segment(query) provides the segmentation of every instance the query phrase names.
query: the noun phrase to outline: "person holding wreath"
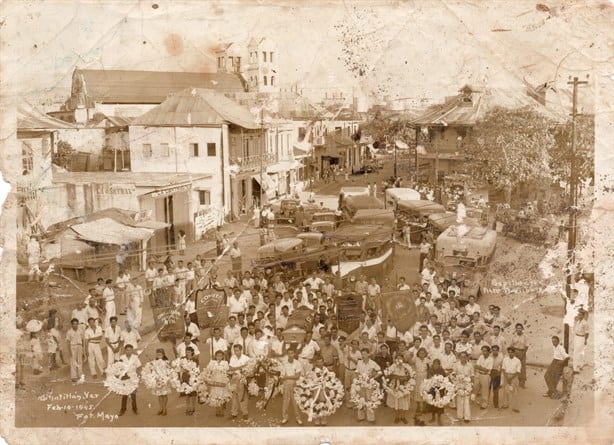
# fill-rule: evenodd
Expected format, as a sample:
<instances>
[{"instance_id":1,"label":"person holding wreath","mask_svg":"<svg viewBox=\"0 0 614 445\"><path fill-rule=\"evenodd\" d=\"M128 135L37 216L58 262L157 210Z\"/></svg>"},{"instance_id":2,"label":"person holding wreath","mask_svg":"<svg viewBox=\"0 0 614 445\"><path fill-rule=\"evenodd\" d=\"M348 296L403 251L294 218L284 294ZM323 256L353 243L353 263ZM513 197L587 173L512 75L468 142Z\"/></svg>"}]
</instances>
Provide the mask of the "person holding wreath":
<instances>
[{"instance_id":1,"label":"person holding wreath","mask_svg":"<svg viewBox=\"0 0 614 445\"><path fill-rule=\"evenodd\" d=\"M231 416L234 420L238 415L240 411L244 419L248 419L248 397L246 385L246 382L241 381L241 369L249 362L250 358L246 355L244 355L242 345L238 344L233 344L233 352L234 352L229 361L229 368L231 376L232 399L231 412Z\"/></svg>"},{"instance_id":2,"label":"person holding wreath","mask_svg":"<svg viewBox=\"0 0 614 445\"><path fill-rule=\"evenodd\" d=\"M227 375L229 369L229 365L225 358L226 352L226 348L220 348L215 351L214 355L214 359L210 361L205 370L206 374L210 373L211 379L206 382L208 389L208 394L209 404L216 407L215 417L223 417L224 409L228 400L230 399L230 392L227 385L228 380Z\"/></svg>"},{"instance_id":3,"label":"person holding wreath","mask_svg":"<svg viewBox=\"0 0 614 445\"><path fill-rule=\"evenodd\" d=\"M378 379L382 374L380 366L370 358L370 350L367 348L362 348L361 353L362 358L358 362L356 366L356 375L366 375L371 379ZM359 422L365 420L365 414L368 422L375 423L375 413L373 409L367 407L362 409L360 408L357 409L357 418ZM370 389L366 389L364 396L365 400L370 400L372 396Z\"/></svg>"},{"instance_id":4,"label":"person holding wreath","mask_svg":"<svg viewBox=\"0 0 614 445\"><path fill-rule=\"evenodd\" d=\"M414 369L416 374L416 385L414 395L416 402L416 411L414 417L414 421L416 425L424 424L419 417L423 412L426 412L425 405L421 393L420 387L423 381L427 378L429 363L427 356L427 351L424 347L420 347L417 352L416 356L413 360Z\"/></svg>"},{"instance_id":5,"label":"person holding wreath","mask_svg":"<svg viewBox=\"0 0 614 445\"><path fill-rule=\"evenodd\" d=\"M459 354L459 361L453 366L453 371L457 377L468 377L473 380L474 376L474 367L468 360L469 354L464 351ZM462 395L457 395L456 403L458 420L462 420L466 423L469 423L471 418L470 405L470 394L466 394Z\"/></svg>"},{"instance_id":6,"label":"person holding wreath","mask_svg":"<svg viewBox=\"0 0 614 445\"><path fill-rule=\"evenodd\" d=\"M127 343L124 347L124 354L120 356L119 361L126 365L126 374L121 379L123 380L131 378L128 374L136 375L138 370L141 366L141 362L137 356L133 354L133 346ZM128 395L122 395L121 406L119 416L122 416L126 411ZM133 413L138 414L136 399L136 389L130 395Z\"/></svg>"},{"instance_id":7,"label":"person holding wreath","mask_svg":"<svg viewBox=\"0 0 614 445\"><path fill-rule=\"evenodd\" d=\"M409 364L405 363L401 355L397 355L394 361L386 372L387 378L387 406L393 409L395 413L395 417L394 424L401 422L407 425L407 414L410 408L411 400L411 393L413 389L412 384L415 384L414 373ZM399 391L403 387L409 390L406 394Z\"/></svg>"},{"instance_id":8,"label":"person holding wreath","mask_svg":"<svg viewBox=\"0 0 614 445\"><path fill-rule=\"evenodd\" d=\"M440 375L446 378L446 373L441 364L440 359L434 359L431 365L428 370L427 374L427 378L430 378L436 375ZM437 416L437 423L440 427L442 424L441 415L445 409L442 407L437 407L433 405L429 405L432 414L430 422L434 422Z\"/></svg>"}]
</instances>

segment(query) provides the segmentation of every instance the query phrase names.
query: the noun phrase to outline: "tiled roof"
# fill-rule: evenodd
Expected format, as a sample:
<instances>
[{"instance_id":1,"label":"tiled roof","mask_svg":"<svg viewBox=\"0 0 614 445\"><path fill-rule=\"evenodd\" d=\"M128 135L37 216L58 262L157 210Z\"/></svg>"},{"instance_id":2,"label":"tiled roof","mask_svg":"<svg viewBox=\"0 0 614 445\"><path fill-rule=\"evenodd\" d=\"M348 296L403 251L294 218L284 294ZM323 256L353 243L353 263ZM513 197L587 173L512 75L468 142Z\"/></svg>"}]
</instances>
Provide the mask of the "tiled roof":
<instances>
[{"instance_id":1,"label":"tiled roof","mask_svg":"<svg viewBox=\"0 0 614 445\"><path fill-rule=\"evenodd\" d=\"M240 105L220 93L205 89L188 88L169 97L162 103L134 120L131 125L156 126L216 126L228 123L234 124L249 129L257 129L261 127L256 119L247 108Z\"/></svg>"},{"instance_id":2,"label":"tiled roof","mask_svg":"<svg viewBox=\"0 0 614 445\"><path fill-rule=\"evenodd\" d=\"M77 69L72 76L81 76L85 83L85 91L89 100L98 103L125 104L158 104L165 100L168 95L189 87L214 89L219 91L238 92L245 91L245 86L241 77L234 73L206 73L139 71L123 70L99 70Z\"/></svg>"}]
</instances>

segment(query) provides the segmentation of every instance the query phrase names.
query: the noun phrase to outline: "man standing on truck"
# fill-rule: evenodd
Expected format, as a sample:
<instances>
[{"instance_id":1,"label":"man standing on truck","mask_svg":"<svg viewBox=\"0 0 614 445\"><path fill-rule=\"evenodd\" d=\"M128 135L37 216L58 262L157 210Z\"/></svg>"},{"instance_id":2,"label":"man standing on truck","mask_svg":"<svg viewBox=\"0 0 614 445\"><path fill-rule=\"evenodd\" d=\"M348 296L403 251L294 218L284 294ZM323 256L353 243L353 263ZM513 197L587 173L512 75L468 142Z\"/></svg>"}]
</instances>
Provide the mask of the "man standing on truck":
<instances>
[{"instance_id":1,"label":"man standing on truck","mask_svg":"<svg viewBox=\"0 0 614 445\"><path fill-rule=\"evenodd\" d=\"M430 252L432 248L431 244L427 242L426 238L423 237L422 241L419 248L420 249L419 264L419 268L418 272L421 273L424 267L424 263L426 259L428 259Z\"/></svg>"}]
</instances>

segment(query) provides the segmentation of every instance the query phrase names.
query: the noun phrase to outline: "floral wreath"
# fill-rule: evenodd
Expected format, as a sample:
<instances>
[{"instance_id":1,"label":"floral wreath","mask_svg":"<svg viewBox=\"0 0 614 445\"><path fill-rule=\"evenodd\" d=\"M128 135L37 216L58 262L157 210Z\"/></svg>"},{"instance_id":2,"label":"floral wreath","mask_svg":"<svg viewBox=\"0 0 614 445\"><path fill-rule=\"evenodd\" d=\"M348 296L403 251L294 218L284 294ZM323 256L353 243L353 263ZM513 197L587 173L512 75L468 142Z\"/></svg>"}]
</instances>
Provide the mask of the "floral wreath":
<instances>
[{"instance_id":1,"label":"floral wreath","mask_svg":"<svg viewBox=\"0 0 614 445\"><path fill-rule=\"evenodd\" d=\"M471 377L454 374L450 377L455 387L456 394L460 396L468 396L471 394L473 387L473 383Z\"/></svg>"},{"instance_id":2,"label":"floral wreath","mask_svg":"<svg viewBox=\"0 0 614 445\"><path fill-rule=\"evenodd\" d=\"M209 368L205 368L199 375L197 379L196 389L201 403L206 403L208 406L217 408L222 406L231 399L231 393L228 387L229 380L227 373L216 372ZM209 387L218 387L223 389L212 394Z\"/></svg>"},{"instance_id":3,"label":"floral wreath","mask_svg":"<svg viewBox=\"0 0 614 445\"><path fill-rule=\"evenodd\" d=\"M450 379L441 375L436 375L423 381L420 388L422 399L428 404L440 408L447 406L453 399L455 395L455 386L450 380ZM442 390L444 394L442 395Z\"/></svg>"},{"instance_id":4,"label":"floral wreath","mask_svg":"<svg viewBox=\"0 0 614 445\"><path fill-rule=\"evenodd\" d=\"M366 373L358 374L358 377L353 380L350 390L350 402L356 406L359 410L366 409L372 410L378 407L381 403L384 397L384 394L377 380L370 378ZM368 401L365 396L367 390L371 390L371 395Z\"/></svg>"},{"instance_id":5,"label":"floral wreath","mask_svg":"<svg viewBox=\"0 0 614 445\"><path fill-rule=\"evenodd\" d=\"M109 366L106 371L106 378L104 384L110 391L120 395L130 395L138 388L139 378L135 371L129 371L126 363L119 361Z\"/></svg>"},{"instance_id":6,"label":"floral wreath","mask_svg":"<svg viewBox=\"0 0 614 445\"><path fill-rule=\"evenodd\" d=\"M164 360L153 360L147 363L146 363L141 372L141 378L146 387L155 395L167 395L169 387L174 378L174 371L168 361Z\"/></svg>"},{"instance_id":7,"label":"floral wreath","mask_svg":"<svg viewBox=\"0 0 614 445\"><path fill-rule=\"evenodd\" d=\"M342 406L344 394L344 390L343 385L333 372L325 368L312 370L299 378L294 388L294 398L299 409L308 416L308 421L312 422L313 418L326 417L333 414Z\"/></svg>"},{"instance_id":8,"label":"floral wreath","mask_svg":"<svg viewBox=\"0 0 614 445\"><path fill-rule=\"evenodd\" d=\"M239 369L230 372L230 374L234 376L238 376L239 380L239 384L247 386L249 381L251 377L253 377L257 369L258 362L255 358L250 358L248 362ZM233 392L236 388L234 382L230 382L229 389ZM253 392L253 386L252 389Z\"/></svg>"},{"instance_id":9,"label":"floral wreath","mask_svg":"<svg viewBox=\"0 0 614 445\"><path fill-rule=\"evenodd\" d=\"M186 358L177 358L172 363L174 374L171 384L179 393L189 394L197 390L197 384L200 371L196 363ZM181 377L184 372L189 373L189 379L187 383L181 381Z\"/></svg>"},{"instance_id":10,"label":"floral wreath","mask_svg":"<svg viewBox=\"0 0 614 445\"><path fill-rule=\"evenodd\" d=\"M393 374L391 367L385 369L384 372L383 387L387 393L396 398L400 398L411 395L415 387L416 382L415 379L415 372L407 363L403 363L403 368L406 372L406 376L400 376ZM395 383L399 381L399 377L409 378L402 384L399 382L398 386L394 387Z\"/></svg>"}]
</instances>

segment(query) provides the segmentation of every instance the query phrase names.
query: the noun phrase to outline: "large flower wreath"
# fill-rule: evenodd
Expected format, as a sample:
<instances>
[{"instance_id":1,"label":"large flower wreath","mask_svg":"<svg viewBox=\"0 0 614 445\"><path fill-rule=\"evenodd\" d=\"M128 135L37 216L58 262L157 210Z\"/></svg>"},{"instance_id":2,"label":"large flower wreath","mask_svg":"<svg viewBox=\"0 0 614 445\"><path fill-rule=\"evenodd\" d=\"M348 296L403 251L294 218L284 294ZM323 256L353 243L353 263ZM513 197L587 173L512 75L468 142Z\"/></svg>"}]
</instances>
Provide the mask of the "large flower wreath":
<instances>
[{"instance_id":1,"label":"large flower wreath","mask_svg":"<svg viewBox=\"0 0 614 445\"><path fill-rule=\"evenodd\" d=\"M136 372L128 370L128 366L123 361L118 361L109 366L106 371L106 378L104 384L110 391L120 395L130 395L138 388L139 380L138 374Z\"/></svg>"},{"instance_id":2,"label":"large flower wreath","mask_svg":"<svg viewBox=\"0 0 614 445\"><path fill-rule=\"evenodd\" d=\"M338 408L342 406L344 393L343 389L343 385L334 373L325 368L323 369L317 369L309 372L299 378L294 388L294 397L300 410L306 414L310 422L315 418L322 417L326 417L334 414Z\"/></svg>"},{"instance_id":3,"label":"large flower wreath","mask_svg":"<svg viewBox=\"0 0 614 445\"><path fill-rule=\"evenodd\" d=\"M186 358L179 358L172 361L172 366L174 373L171 383L175 390L180 393L187 394L197 391L198 377L200 373L200 369L196 363ZM189 375L188 382L182 382L182 376L186 371Z\"/></svg>"},{"instance_id":4,"label":"large flower wreath","mask_svg":"<svg viewBox=\"0 0 614 445\"><path fill-rule=\"evenodd\" d=\"M366 409L372 410L378 407L381 403L384 397L384 394L377 380L371 378L366 374L363 373L358 375L352 382L350 390L350 402L356 406L359 410ZM369 389L371 393L370 397L367 401L366 393Z\"/></svg>"},{"instance_id":5,"label":"large flower wreath","mask_svg":"<svg viewBox=\"0 0 614 445\"><path fill-rule=\"evenodd\" d=\"M387 393L396 398L402 398L406 396L410 396L413 392L416 383L414 370L407 364L403 362L404 375L395 374L394 371L393 366L389 367L384 370L384 374L383 387Z\"/></svg>"},{"instance_id":6,"label":"large flower wreath","mask_svg":"<svg viewBox=\"0 0 614 445\"><path fill-rule=\"evenodd\" d=\"M455 387L456 395L463 396L468 396L471 394L473 387L473 383L471 377L467 376L457 375L451 375L451 379Z\"/></svg>"},{"instance_id":7,"label":"large flower wreath","mask_svg":"<svg viewBox=\"0 0 614 445\"><path fill-rule=\"evenodd\" d=\"M281 392L280 390L279 381L282 370L282 365L278 360L270 358L264 358L259 361L258 370L266 375L266 381L262 398L256 402L257 409L265 409L271 399Z\"/></svg>"},{"instance_id":8,"label":"large flower wreath","mask_svg":"<svg viewBox=\"0 0 614 445\"><path fill-rule=\"evenodd\" d=\"M207 366L199 375L197 379L197 390L200 402L216 408L222 406L231 399L231 393L228 387L229 381L227 373L212 369Z\"/></svg>"},{"instance_id":9,"label":"large flower wreath","mask_svg":"<svg viewBox=\"0 0 614 445\"><path fill-rule=\"evenodd\" d=\"M251 358L246 364L239 369L230 372L231 376L235 376L238 377L238 382L239 384L247 386L250 378L254 376L259 362L255 359ZM229 386L229 390L233 391L237 388L235 384L232 380Z\"/></svg>"},{"instance_id":10,"label":"large flower wreath","mask_svg":"<svg viewBox=\"0 0 614 445\"><path fill-rule=\"evenodd\" d=\"M145 364L141 373L141 378L146 387L152 392L152 394L157 396L166 395L170 392L170 386L175 374L169 362L165 360L154 360Z\"/></svg>"},{"instance_id":11,"label":"large flower wreath","mask_svg":"<svg viewBox=\"0 0 614 445\"><path fill-rule=\"evenodd\" d=\"M450 379L441 375L436 375L423 381L420 388L422 399L428 404L440 408L447 406L453 399L455 395L455 386L450 380Z\"/></svg>"}]
</instances>

